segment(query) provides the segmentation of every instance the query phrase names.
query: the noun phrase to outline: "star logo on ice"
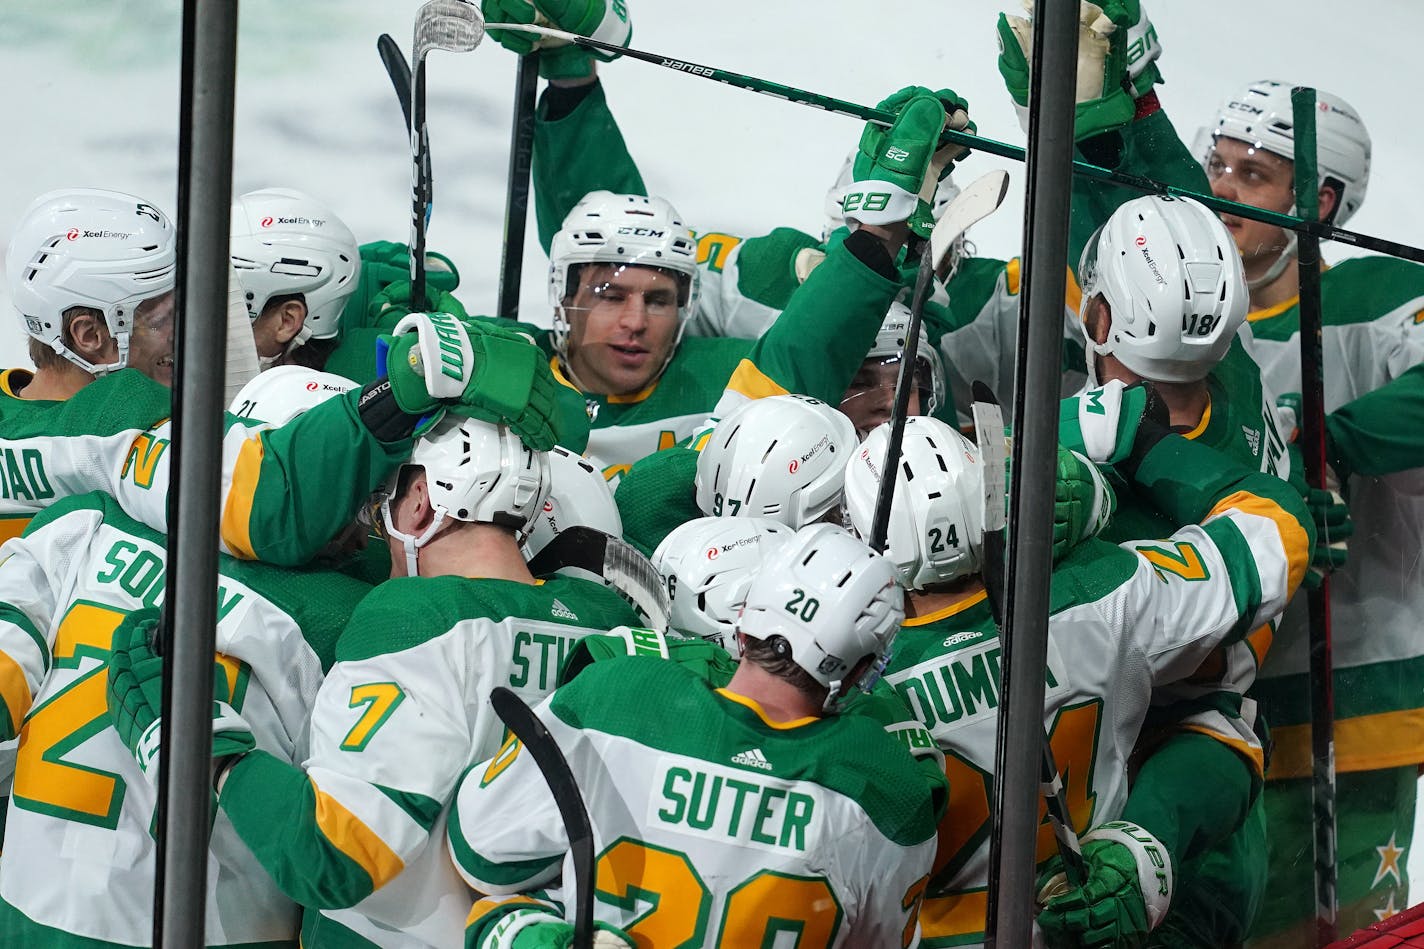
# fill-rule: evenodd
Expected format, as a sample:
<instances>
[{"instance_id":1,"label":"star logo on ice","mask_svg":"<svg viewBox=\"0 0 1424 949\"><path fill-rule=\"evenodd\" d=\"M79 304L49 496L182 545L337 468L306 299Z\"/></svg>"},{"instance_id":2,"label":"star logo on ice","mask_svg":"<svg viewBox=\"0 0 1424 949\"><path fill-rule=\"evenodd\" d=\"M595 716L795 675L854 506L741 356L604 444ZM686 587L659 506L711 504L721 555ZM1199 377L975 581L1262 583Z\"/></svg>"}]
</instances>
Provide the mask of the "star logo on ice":
<instances>
[{"instance_id":1,"label":"star logo on ice","mask_svg":"<svg viewBox=\"0 0 1424 949\"><path fill-rule=\"evenodd\" d=\"M554 598L551 608L551 614L555 617L575 621L579 620L577 615L561 602L558 598Z\"/></svg>"},{"instance_id":2,"label":"star logo on ice","mask_svg":"<svg viewBox=\"0 0 1424 949\"><path fill-rule=\"evenodd\" d=\"M731 763L763 770L772 770L772 766L759 748L754 748L732 756Z\"/></svg>"},{"instance_id":3,"label":"star logo on ice","mask_svg":"<svg viewBox=\"0 0 1424 949\"><path fill-rule=\"evenodd\" d=\"M1380 922L1396 914L1399 910L1394 904L1394 891L1391 889L1386 905L1372 911Z\"/></svg>"},{"instance_id":4,"label":"star logo on ice","mask_svg":"<svg viewBox=\"0 0 1424 949\"><path fill-rule=\"evenodd\" d=\"M1370 887L1376 887L1385 877L1392 876L1396 885L1402 885L1400 861L1408 847L1400 848L1396 846L1396 834L1392 833L1390 839L1384 846L1376 847L1376 851L1380 856L1380 863Z\"/></svg>"}]
</instances>

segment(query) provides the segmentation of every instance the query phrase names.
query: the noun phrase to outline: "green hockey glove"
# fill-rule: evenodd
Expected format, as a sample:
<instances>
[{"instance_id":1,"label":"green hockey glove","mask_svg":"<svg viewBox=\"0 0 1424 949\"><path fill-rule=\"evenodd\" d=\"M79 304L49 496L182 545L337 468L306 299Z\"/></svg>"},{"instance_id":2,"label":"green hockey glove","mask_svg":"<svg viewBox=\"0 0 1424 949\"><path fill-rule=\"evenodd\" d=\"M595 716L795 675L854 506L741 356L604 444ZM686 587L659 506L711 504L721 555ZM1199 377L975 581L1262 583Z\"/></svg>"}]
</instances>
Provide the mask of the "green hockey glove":
<instances>
[{"instance_id":1,"label":"green hockey glove","mask_svg":"<svg viewBox=\"0 0 1424 949\"><path fill-rule=\"evenodd\" d=\"M628 46L632 37L632 26L625 0L483 0L482 9L486 22L527 23L547 26L614 45ZM506 48L521 55L540 50L540 76L552 80L578 79L592 75L594 59L607 62L617 58L616 54L596 51L557 39L509 30L490 30L489 35Z\"/></svg>"},{"instance_id":2,"label":"green hockey glove","mask_svg":"<svg viewBox=\"0 0 1424 949\"><path fill-rule=\"evenodd\" d=\"M1040 909L1037 920L1048 949L1134 949L1145 944L1147 934L1159 925L1169 909L1174 885L1171 854L1154 836L1140 826L1121 820L1102 825L1082 838L1082 850L1089 872L1087 883L1081 889L1067 886L1061 858L1055 855L1038 879Z\"/></svg>"},{"instance_id":3,"label":"green hockey glove","mask_svg":"<svg viewBox=\"0 0 1424 949\"><path fill-rule=\"evenodd\" d=\"M1150 445L1145 442L1150 436L1152 443L1166 431L1165 407L1150 384L1139 383L1129 386L1116 380L1061 401L1060 407L1060 440L1062 445L1080 453L1098 464L1119 465L1135 454L1141 456Z\"/></svg>"},{"instance_id":4,"label":"green hockey glove","mask_svg":"<svg viewBox=\"0 0 1424 949\"><path fill-rule=\"evenodd\" d=\"M1115 495L1104 477L1095 465L1081 454L1060 446L1057 455L1054 513L1053 558L1055 563L1066 555L1078 544L1089 537L1098 535L1107 524L1115 508Z\"/></svg>"},{"instance_id":5,"label":"green hockey glove","mask_svg":"<svg viewBox=\"0 0 1424 949\"><path fill-rule=\"evenodd\" d=\"M1079 141L1128 125L1136 114L1135 98L1146 94L1161 77L1154 63L1161 51L1154 28L1142 12L1138 0L1104 0L1101 5L1084 0L1080 4L1080 17L1075 116L1075 140ZM1027 131L1029 80L1029 58L1032 46L1032 20L1001 14L998 21L999 49L998 67L1018 112L1021 126ZM1034 0L1024 0L1025 10L1032 16Z\"/></svg>"},{"instance_id":6,"label":"green hockey glove","mask_svg":"<svg viewBox=\"0 0 1424 949\"><path fill-rule=\"evenodd\" d=\"M1348 559L1347 544L1354 531L1348 505L1339 492L1331 489L1318 489L1310 488L1305 495L1306 504L1316 525L1316 539L1309 568L1304 579L1306 586L1313 589L1320 586L1324 576L1345 565Z\"/></svg>"},{"instance_id":7,"label":"green hockey glove","mask_svg":"<svg viewBox=\"0 0 1424 949\"><path fill-rule=\"evenodd\" d=\"M442 312L468 321L470 315L462 303L449 292L430 285L426 293L428 309L421 311L414 307L412 297L412 285L407 275L391 282L373 296L368 305L363 325L374 327L390 332L406 316L414 312Z\"/></svg>"},{"instance_id":8,"label":"green hockey glove","mask_svg":"<svg viewBox=\"0 0 1424 949\"><path fill-rule=\"evenodd\" d=\"M874 123L866 123L852 167L853 182L846 188L841 200L843 214L847 221L875 225L886 225L905 221L917 235L927 238L933 227L931 201L938 179L930 174L940 134L946 123L945 105L930 90L910 89L899 103L894 124L888 130Z\"/></svg>"},{"instance_id":9,"label":"green hockey glove","mask_svg":"<svg viewBox=\"0 0 1424 949\"><path fill-rule=\"evenodd\" d=\"M397 324L395 335L380 339L388 348L385 365L395 403L407 415L426 418L425 425L433 425L446 408L475 419L509 426L533 450L547 450L555 444L556 383L544 354L524 335L481 321L465 322L448 313L409 314Z\"/></svg>"},{"instance_id":10,"label":"green hockey glove","mask_svg":"<svg viewBox=\"0 0 1424 949\"><path fill-rule=\"evenodd\" d=\"M574 945L573 940L574 929L572 925L563 921L548 917L544 920L520 929L507 944L510 949L568 949ZM596 949L635 949L636 945L632 937L622 930L602 922L595 922L592 945Z\"/></svg>"},{"instance_id":11,"label":"green hockey glove","mask_svg":"<svg viewBox=\"0 0 1424 949\"><path fill-rule=\"evenodd\" d=\"M146 778L157 784L160 756L163 658L158 654L160 611L155 608L143 608L130 613L115 630L111 640L108 668L107 701L111 722L121 738L130 749ZM250 751L255 744L250 728L227 703L230 698L226 677L221 666L215 662L213 669L214 718L213 759Z\"/></svg>"},{"instance_id":12,"label":"green hockey glove","mask_svg":"<svg viewBox=\"0 0 1424 949\"><path fill-rule=\"evenodd\" d=\"M393 283L404 281L408 288L410 275L409 252L406 244L388 241L378 241L360 245L361 267L356 289L348 299L343 309L340 325L343 331L348 328L370 326L371 301ZM426 271L428 292L442 291L448 294L458 288L459 281L458 270L450 259L438 253L426 252ZM404 297L409 297L408 289Z\"/></svg>"}]
</instances>

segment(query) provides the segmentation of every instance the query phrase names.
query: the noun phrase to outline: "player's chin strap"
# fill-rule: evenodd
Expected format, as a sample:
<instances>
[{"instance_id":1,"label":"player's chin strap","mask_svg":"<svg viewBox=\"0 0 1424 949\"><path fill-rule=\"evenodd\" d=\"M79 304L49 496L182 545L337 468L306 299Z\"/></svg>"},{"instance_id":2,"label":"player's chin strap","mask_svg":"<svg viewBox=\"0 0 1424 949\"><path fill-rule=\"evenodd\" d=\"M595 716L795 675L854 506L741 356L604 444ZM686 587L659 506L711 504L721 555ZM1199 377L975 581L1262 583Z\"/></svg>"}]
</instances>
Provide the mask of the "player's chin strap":
<instances>
[{"instance_id":1,"label":"player's chin strap","mask_svg":"<svg viewBox=\"0 0 1424 949\"><path fill-rule=\"evenodd\" d=\"M431 540L443 524L447 512L442 508L437 508L431 523L423 533L418 536L414 536L401 532L395 528L390 509L390 498L388 497L381 502L381 514L386 532L391 537L398 540L402 543L406 558L407 576L412 577L418 576L417 558L419 549Z\"/></svg>"},{"instance_id":2,"label":"player's chin strap","mask_svg":"<svg viewBox=\"0 0 1424 949\"><path fill-rule=\"evenodd\" d=\"M1291 261L1296 258L1298 245L1297 235L1294 230L1288 230L1287 242L1265 274L1255 279L1247 280L1248 290L1253 291L1269 285L1279 278Z\"/></svg>"}]
</instances>

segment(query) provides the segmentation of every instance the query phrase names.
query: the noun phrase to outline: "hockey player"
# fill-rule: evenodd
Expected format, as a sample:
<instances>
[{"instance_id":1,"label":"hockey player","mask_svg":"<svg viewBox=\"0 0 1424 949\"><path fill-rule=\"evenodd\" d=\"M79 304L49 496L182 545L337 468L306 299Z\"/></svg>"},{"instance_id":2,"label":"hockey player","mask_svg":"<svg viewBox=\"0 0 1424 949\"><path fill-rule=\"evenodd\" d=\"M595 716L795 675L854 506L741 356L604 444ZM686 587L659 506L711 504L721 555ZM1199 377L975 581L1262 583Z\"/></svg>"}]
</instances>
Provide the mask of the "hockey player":
<instances>
[{"instance_id":1,"label":"hockey player","mask_svg":"<svg viewBox=\"0 0 1424 949\"><path fill-rule=\"evenodd\" d=\"M1340 927L1344 931L1374 922L1377 912L1404 905L1409 884L1401 852L1412 835L1418 764L1424 761L1424 730L1416 727L1424 652L1417 633L1424 612L1424 576L1417 558L1407 554L1424 540L1424 511L1419 470L1396 471L1386 476L1341 478L1355 528L1350 559L1334 576L1331 601L1336 677L1336 761ZM1337 413L1424 362L1424 267L1383 256L1345 259L1321 273L1326 412ZM1276 744L1266 791L1271 841L1271 896L1258 921L1256 936L1277 933L1281 946L1298 943L1309 924L1310 902L1309 713L1305 701L1306 637L1303 613L1288 611L1255 690ZM1256 82L1232 97L1219 113L1203 158L1213 194L1273 210L1290 211L1294 205L1294 126L1289 83ZM1299 393L1299 269L1293 232L1226 214L1242 256L1251 291L1252 350L1270 387L1278 393ZM1317 92L1318 203L1321 219L1339 224L1348 220L1364 200L1370 169L1370 138L1356 110L1332 93ZM1380 419L1401 417L1411 393L1405 387L1373 401L1370 412ZM1350 468L1338 442L1330 449L1337 465Z\"/></svg>"},{"instance_id":2,"label":"hockey player","mask_svg":"<svg viewBox=\"0 0 1424 949\"><path fill-rule=\"evenodd\" d=\"M166 525L170 392L141 372L123 368L126 360L153 349L134 312L166 325L171 317L175 235L168 219L146 201L116 192L79 190L46 194L32 203L9 246L6 266L12 294L37 358L35 374L10 369L0 379L0 538L18 535L33 514L62 496L101 489L117 497L131 515L158 530ZM223 444L224 502L221 536L224 550L239 557L291 564L305 562L363 507L368 495L408 453L416 423L453 405L466 413L513 422L533 444L552 445L553 378L526 340L497 331L449 326L442 319L421 316L408 321L392 344L391 371L360 390L316 408L279 431L228 418ZM314 466L341 476L326 479L319 505L293 486L299 459L304 472ZM411 363L412 352L429 356ZM441 361L446 346L453 361Z\"/></svg>"},{"instance_id":3,"label":"hockey player","mask_svg":"<svg viewBox=\"0 0 1424 949\"><path fill-rule=\"evenodd\" d=\"M260 750L226 759L216 779L222 813L284 893L307 908L301 942L310 949L359 945L445 947L458 944L471 900L440 845L446 804L464 767L497 751L503 731L486 698L491 686L507 685L532 702L549 693L568 647L589 632L637 622L635 613L612 591L584 580L559 577L536 583L519 552L518 539L547 494L547 460L503 428L450 415L418 441L409 464L401 467L378 515L392 555L394 577L363 600L338 642L335 663L323 684L312 713L309 755L300 767Z\"/></svg>"},{"instance_id":4,"label":"hockey player","mask_svg":"<svg viewBox=\"0 0 1424 949\"><path fill-rule=\"evenodd\" d=\"M156 732L161 682L150 678L147 704L127 690L133 679L110 675L106 660L123 652L127 667L144 660L165 590L165 538L125 515L111 498L95 493L62 499L35 517L25 535L5 545L0 581L0 738L21 737L6 830L7 858L0 862L0 942L7 946L148 946L151 940L155 844L150 832L157 781ZM215 691L251 725L247 740L282 761L301 761L300 740L324 671L332 663L337 636L369 585L326 571L284 569L223 558L220 563L217 642L220 677ZM298 907L281 893L227 821L219 816L210 837L207 946L294 945L298 933ZM274 415L299 409L258 377L249 394ZM126 708L149 704L153 715L129 715L114 729L105 710L105 691L117 692ZM136 761L125 745L151 726L143 756Z\"/></svg>"},{"instance_id":5,"label":"hockey player","mask_svg":"<svg viewBox=\"0 0 1424 949\"><path fill-rule=\"evenodd\" d=\"M1119 466L1142 491L1186 526L1164 540L1130 542L1117 546L1089 537L1074 545L1053 569L1045 722L1066 788L1074 829L1103 828L1088 836L1090 884L1083 892L1049 901L1043 918L1045 934L1066 945L1091 919L1096 931L1141 941L1161 922L1171 902L1173 867L1214 830L1215 815L1184 801L1177 811L1132 808L1128 793L1128 762L1154 686L1188 676L1216 648L1277 614L1303 577L1312 528L1300 497L1279 479L1251 471L1140 416L1095 433L1101 461L1115 448L1127 457ZM974 944L984 923L988 802L997 712L998 640L981 581L983 512L977 449L936 419L910 418L906 430L889 527L887 552L908 589L907 618L886 676L947 753L953 820L943 828L934 881L921 920L927 946ZM847 472L847 509L858 531L869 531L886 440L883 426L856 453ZM1053 834L1045 823L1039 834L1039 861L1052 855ZM1244 769L1236 765L1219 779L1248 783ZM1069 542L1090 534L1093 518L1085 518ZM1072 454L1062 464L1087 465Z\"/></svg>"},{"instance_id":6,"label":"hockey player","mask_svg":"<svg viewBox=\"0 0 1424 949\"><path fill-rule=\"evenodd\" d=\"M848 418L823 402L800 395L776 395L745 402L687 445L671 447L638 462L620 484L615 496L622 514L626 540L650 555L678 525L703 516L767 516L794 530L839 511L844 477L844 462L857 442L855 430Z\"/></svg>"},{"instance_id":7,"label":"hockey player","mask_svg":"<svg viewBox=\"0 0 1424 949\"><path fill-rule=\"evenodd\" d=\"M622 928L628 945L762 945L790 928L809 946L908 946L914 943L919 904L932 856L939 778L931 782L880 725L861 716L835 714L852 686L867 688L902 616L892 567L837 526L816 525L803 529L771 555L750 588L737 631L742 658L729 684L718 690L679 664L632 658L593 663L537 710L588 793L598 858L596 914L603 924ZM498 756L471 769L459 791L451 827L452 851L467 882L485 894L529 893L566 872L567 840L543 778L521 745L512 741ZM502 900L496 896L476 903L466 944L482 949L540 944L570 929L557 902L526 897ZM657 717L644 714L651 702L661 710Z\"/></svg>"},{"instance_id":8,"label":"hockey player","mask_svg":"<svg viewBox=\"0 0 1424 949\"><path fill-rule=\"evenodd\" d=\"M361 263L357 243L349 228L330 210L302 192L284 188L267 188L243 194L233 202L231 213L230 261L242 287L262 368L293 362L321 370L340 335L342 310L356 287Z\"/></svg>"}]
</instances>

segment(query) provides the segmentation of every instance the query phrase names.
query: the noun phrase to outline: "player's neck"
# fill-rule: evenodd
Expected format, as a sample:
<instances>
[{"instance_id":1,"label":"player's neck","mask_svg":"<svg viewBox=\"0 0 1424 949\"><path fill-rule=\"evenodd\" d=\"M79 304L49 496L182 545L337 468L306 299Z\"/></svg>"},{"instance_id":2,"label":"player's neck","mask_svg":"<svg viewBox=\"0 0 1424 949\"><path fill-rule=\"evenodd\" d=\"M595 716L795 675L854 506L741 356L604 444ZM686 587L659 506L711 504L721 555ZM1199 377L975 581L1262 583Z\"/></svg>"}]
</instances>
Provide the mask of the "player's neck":
<instances>
[{"instance_id":1,"label":"player's neck","mask_svg":"<svg viewBox=\"0 0 1424 949\"><path fill-rule=\"evenodd\" d=\"M1249 291L1249 305L1251 310L1261 310L1276 306L1291 299L1299 294L1299 268L1298 259L1292 253L1278 277L1260 286L1253 286ZM1259 263L1253 262L1247 266L1245 275L1249 284L1267 273L1276 258L1272 257Z\"/></svg>"},{"instance_id":2,"label":"player's neck","mask_svg":"<svg viewBox=\"0 0 1424 949\"><path fill-rule=\"evenodd\" d=\"M64 366L50 367L35 370L31 379L17 394L20 399L33 400L63 401L70 398L95 379L93 375L67 362Z\"/></svg>"},{"instance_id":3,"label":"player's neck","mask_svg":"<svg viewBox=\"0 0 1424 949\"><path fill-rule=\"evenodd\" d=\"M1169 409L1169 424L1174 428L1190 431L1199 425L1210 403L1209 389L1204 379L1195 382L1185 383L1154 383L1156 390Z\"/></svg>"},{"instance_id":4,"label":"player's neck","mask_svg":"<svg viewBox=\"0 0 1424 949\"><path fill-rule=\"evenodd\" d=\"M727 686L727 690L755 701L769 720L779 723L789 722L810 717L822 717L821 707L793 684L770 673L750 661L741 661Z\"/></svg>"},{"instance_id":5,"label":"player's neck","mask_svg":"<svg viewBox=\"0 0 1424 949\"><path fill-rule=\"evenodd\" d=\"M978 575L971 575L928 590L910 592L904 600L906 619L932 615L957 605L983 592L984 586Z\"/></svg>"},{"instance_id":6,"label":"player's neck","mask_svg":"<svg viewBox=\"0 0 1424 949\"><path fill-rule=\"evenodd\" d=\"M499 579L533 585L534 579L510 531L490 524L462 523L440 533L420 550L420 571L422 576L454 575L475 578Z\"/></svg>"}]
</instances>

